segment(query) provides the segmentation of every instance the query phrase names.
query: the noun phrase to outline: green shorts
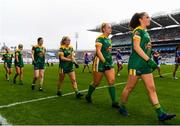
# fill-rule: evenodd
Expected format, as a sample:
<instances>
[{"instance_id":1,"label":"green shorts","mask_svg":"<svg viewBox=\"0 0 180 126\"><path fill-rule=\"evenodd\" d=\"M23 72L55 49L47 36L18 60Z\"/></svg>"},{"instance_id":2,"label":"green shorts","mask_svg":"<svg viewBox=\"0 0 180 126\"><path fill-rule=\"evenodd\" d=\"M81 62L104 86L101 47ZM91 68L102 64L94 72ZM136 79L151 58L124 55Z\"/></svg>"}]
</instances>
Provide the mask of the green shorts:
<instances>
[{"instance_id":1,"label":"green shorts","mask_svg":"<svg viewBox=\"0 0 180 126\"><path fill-rule=\"evenodd\" d=\"M75 64L71 63L61 63L63 64L59 64L59 68L61 73L65 73L63 74L69 73L74 71L74 66L73 65Z\"/></svg>"},{"instance_id":2,"label":"green shorts","mask_svg":"<svg viewBox=\"0 0 180 126\"><path fill-rule=\"evenodd\" d=\"M137 76L135 75L139 76L144 74L148 74L153 72L151 68L148 66L146 62L142 62L140 63L138 64L140 65L134 64L136 63L132 64L128 64L128 71L129 75L134 75Z\"/></svg>"},{"instance_id":3,"label":"green shorts","mask_svg":"<svg viewBox=\"0 0 180 126\"><path fill-rule=\"evenodd\" d=\"M64 74L73 72L74 70L73 66L67 67L61 67L61 65L59 65L60 72Z\"/></svg>"},{"instance_id":4,"label":"green shorts","mask_svg":"<svg viewBox=\"0 0 180 126\"><path fill-rule=\"evenodd\" d=\"M32 64L34 65L34 70L44 69L45 67L45 63L36 63Z\"/></svg>"},{"instance_id":5,"label":"green shorts","mask_svg":"<svg viewBox=\"0 0 180 126\"><path fill-rule=\"evenodd\" d=\"M94 59L93 64L93 71L100 72L105 72L105 65L100 61L99 57L96 56ZM114 65L112 61L110 63L109 61L109 66L110 68L114 68Z\"/></svg>"},{"instance_id":6,"label":"green shorts","mask_svg":"<svg viewBox=\"0 0 180 126\"><path fill-rule=\"evenodd\" d=\"M12 68L12 63L7 62L3 63L6 64L7 68Z\"/></svg>"},{"instance_id":7,"label":"green shorts","mask_svg":"<svg viewBox=\"0 0 180 126\"><path fill-rule=\"evenodd\" d=\"M17 62L14 63L15 67L20 67L20 68L24 67L24 63L15 63Z\"/></svg>"}]
</instances>

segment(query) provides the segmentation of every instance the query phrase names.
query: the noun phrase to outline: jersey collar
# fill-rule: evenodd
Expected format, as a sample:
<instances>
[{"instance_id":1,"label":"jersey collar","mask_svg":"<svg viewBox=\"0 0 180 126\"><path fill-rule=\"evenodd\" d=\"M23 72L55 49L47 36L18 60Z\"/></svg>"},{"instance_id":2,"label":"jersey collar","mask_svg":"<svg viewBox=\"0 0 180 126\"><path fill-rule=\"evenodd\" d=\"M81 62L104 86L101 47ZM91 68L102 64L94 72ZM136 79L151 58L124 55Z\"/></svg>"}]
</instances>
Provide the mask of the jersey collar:
<instances>
[{"instance_id":1,"label":"jersey collar","mask_svg":"<svg viewBox=\"0 0 180 126\"><path fill-rule=\"evenodd\" d=\"M136 27L133 31L133 33L138 29L144 30L145 29L141 26Z\"/></svg>"}]
</instances>

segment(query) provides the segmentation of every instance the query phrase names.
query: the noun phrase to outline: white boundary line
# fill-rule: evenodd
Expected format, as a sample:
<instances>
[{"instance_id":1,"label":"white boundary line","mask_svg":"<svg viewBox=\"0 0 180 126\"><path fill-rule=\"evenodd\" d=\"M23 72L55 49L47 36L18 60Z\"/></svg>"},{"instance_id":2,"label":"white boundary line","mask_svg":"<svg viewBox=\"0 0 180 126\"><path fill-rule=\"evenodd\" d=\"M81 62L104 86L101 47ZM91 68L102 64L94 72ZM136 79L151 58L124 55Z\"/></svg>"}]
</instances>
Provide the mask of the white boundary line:
<instances>
[{"instance_id":1,"label":"white boundary line","mask_svg":"<svg viewBox=\"0 0 180 126\"><path fill-rule=\"evenodd\" d=\"M11 124L7 122L7 120L3 117L0 115L0 125L5 126L11 126Z\"/></svg>"},{"instance_id":2,"label":"white boundary line","mask_svg":"<svg viewBox=\"0 0 180 126\"><path fill-rule=\"evenodd\" d=\"M59 97L60 96L55 95L53 96L49 96L35 99L29 100L18 102L8 104L4 105L2 105L1 104L0 109L5 108L13 107L14 106L23 104L30 103L38 101L42 101L43 100L55 98ZM67 96L75 94L73 93L75 92L70 92L65 94L64 94L60 97ZM115 86L122 85L126 84L128 82L123 82L119 83L116 83ZM109 87L106 85L105 86L97 87L96 90L105 88ZM81 92L86 92L89 90L87 89L83 90L79 91ZM171 72L172 73L166 73L162 75L168 75L173 73ZM160 76L155 76L155 78L158 77ZM177 72L179 72L178 70Z\"/></svg>"},{"instance_id":3,"label":"white boundary line","mask_svg":"<svg viewBox=\"0 0 180 126\"><path fill-rule=\"evenodd\" d=\"M30 103L38 101L42 101L43 100L55 98L60 97L58 96L54 95L56 96L51 96L40 98L30 100L19 102L17 102L5 105L1 105L0 108L0 109L5 108L7 108L22 104ZM0 125L9 126L11 126L11 124L7 122L6 118L5 118L0 115ZM71 93L67 93L61 96L68 96L74 94L74 92L69 92ZM123 82L119 83L116 83L115 86L120 85L126 84L128 82ZM109 87L106 85L104 86L98 87L95 89L101 89ZM86 92L89 90L87 89L83 90L79 91L81 92ZM171 72L172 73L166 73L162 75L168 75L173 73ZM158 77L160 76L155 76L155 78ZM179 72L178 70L177 72ZM140 80L141 82L141 79Z\"/></svg>"}]
</instances>

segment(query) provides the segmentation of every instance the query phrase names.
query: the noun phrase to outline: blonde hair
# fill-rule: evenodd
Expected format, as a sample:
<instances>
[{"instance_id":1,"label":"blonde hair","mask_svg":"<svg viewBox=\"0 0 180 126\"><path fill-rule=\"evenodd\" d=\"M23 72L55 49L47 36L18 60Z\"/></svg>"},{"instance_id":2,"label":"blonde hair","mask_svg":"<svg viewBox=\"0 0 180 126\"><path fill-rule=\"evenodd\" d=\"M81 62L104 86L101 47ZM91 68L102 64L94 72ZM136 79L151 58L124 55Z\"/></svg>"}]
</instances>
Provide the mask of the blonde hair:
<instances>
[{"instance_id":1,"label":"blonde hair","mask_svg":"<svg viewBox=\"0 0 180 126\"><path fill-rule=\"evenodd\" d=\"M103 34L104 31L103 30L106 26L108 23L102 23L100 29L100 30Z\"/></svg>"},{"instance_id":2,"label":"blonde hair","mask_svg":"<svg viewBox=\"0 0 180 126\"><path fill-rule=\"evenodd\" d=\"M70 38L68 37L70 36L63 36L61 42L60 43L61 45L65 44L64 41L65 41Z\"/></svg>"}]
</instances>

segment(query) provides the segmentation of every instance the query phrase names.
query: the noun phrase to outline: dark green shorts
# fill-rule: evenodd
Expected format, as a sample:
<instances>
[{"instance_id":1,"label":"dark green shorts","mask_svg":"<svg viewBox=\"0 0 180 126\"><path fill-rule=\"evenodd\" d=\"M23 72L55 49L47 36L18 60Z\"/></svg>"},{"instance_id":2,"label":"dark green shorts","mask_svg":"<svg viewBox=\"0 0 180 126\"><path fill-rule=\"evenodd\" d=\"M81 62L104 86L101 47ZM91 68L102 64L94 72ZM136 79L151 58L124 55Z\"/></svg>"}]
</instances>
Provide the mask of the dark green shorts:
<instances>
[{"instance_id":1,"label":"dark green shorts","mask_svg":"<svg viewBox=\"0 0 180 126\"><path fill-rule=\"evenodd\" d=\"M105 66L100 60L97 56L94 58L93 65L93 71L100 72L104 72L105 70ZM110 62L109 65L110 68L114 68L114 66L112 62Z\"/></svg>"},{"instance_id":2,"label":"dark green shorts","mask_svg":"<svg viewBox=\"0 0 180 126\"><path fill-rule=\"evenodd\" d=\"M60 72L65 74L68 73L73 72L75 70L73 68L67 69L61 68L60 66Z\"/></svg>"},{"instance_id":3,"label":"dark green shorts","mask_svg":"<svg viewBox=\"0 0 180 126\"><path fill-rule=\"evenodd\" d=\"M153 72L152 68L148 66L147 62L141 58L138 58L134 59L130 57L129 60L128 65L128 69L129 75L135 75L139 76L144 74L148 74Z\"/></svg>"},{"instance_id":4,"label":"dark green shorts","mask_svg":"<svg viewBox=\"0 0 180 126\"><path fill-rule=\"evenodd\" d=\"M44 69L45 67L45 63L36 63L32 64L34 65L34 70Z\"/></svg>"},{"instance_id":5,"label":"dark green shorts","mask_svg":"<svg viewBox=\"0 0 180 126\"><path fill-rule=\"evenodd\" d=\"M24 67L24 63L15 63L15 65L14 63L15 67L20 67L20 68Z\"/></svg>"},{"instance_id":6,"label":"dark green shorts","mask_svg":"<svg viewBox=\"0 0 180 126\"><path fill-rule=\"evenodd\" d=\"M74 63L70 62L63 62L59 63L59 68L62 74L63 73L69 73L73 71L74 71Z\"/></svg>"},{"instance_id":7,"label":"dark green shorts","mask_svg":"<svg viewBox=\"0 0 180 126\"><path fill-rule=\"evenodd\" d=\"M128 71L129 75L133 75L137 76L135 75L139 76L144 74L148 74L153 72L151 68L149 66L145 66L135 67L128 66Z\"/></svg>"},{"instance_id":8,"label":"dark green shorts","mask_svg":"<svg viewBox=\"0 0 180 126\"><path fill-rule=\"evenodd\" d=\"M4 64L8 65L7 66L7 68L12 68L12 63L9 63L5 62Z\"/></svg>"}]
</instances>

